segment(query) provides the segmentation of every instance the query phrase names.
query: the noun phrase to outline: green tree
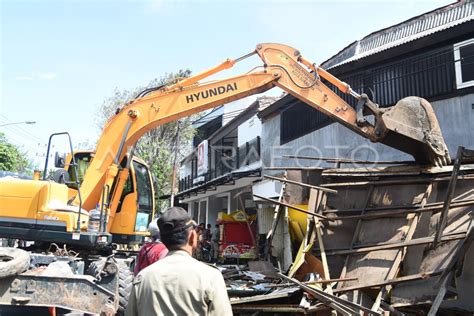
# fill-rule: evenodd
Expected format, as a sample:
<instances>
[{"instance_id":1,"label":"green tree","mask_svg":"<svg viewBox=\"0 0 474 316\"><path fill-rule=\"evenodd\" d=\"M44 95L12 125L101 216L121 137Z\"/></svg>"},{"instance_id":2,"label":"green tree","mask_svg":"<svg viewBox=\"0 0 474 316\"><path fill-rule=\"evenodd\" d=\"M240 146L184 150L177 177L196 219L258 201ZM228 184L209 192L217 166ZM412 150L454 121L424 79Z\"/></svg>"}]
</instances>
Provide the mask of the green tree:
<instances>
[{"instance_id":1,"label":"green tree","mask_svg":"<svg viewBox=\"0 0 474 316\"><path fill-rule=\"evenodd\" d=\"M134 154L144 160L149 166L152 173L156 180L156 190L155 194L157 197L171 193L171 188L173 163L176 150L178 154L178 163L184 156L194 133L191 122L197 118L192 116L162 125L144 134L138 142L136 146ZM173 82L180 78L188 77L192 71L185 69L175 73L165 74L163 77L154 79L146 86L139 87L130 90L126 89L115 89L114 94L106 99L99 108L99 114L97 120L98 127L102 129L107 121L117 110L137 96L143 90L161 86L168 83ZM178 131L179 129L179 142L177 141Z\"/></svg>"},{"instance_id":2,"label":"green tree","mask_svg":"<svg viewBox=\"0 0 474 316\"><path fill-rule=\"evenodd\" d=\"M0 170L4 171L8 171L22 173L31 173L31 163L27 157L26 153L22 152L18 147L8 141L4 134L0 132Z\"/></svg>"}]
</instances>

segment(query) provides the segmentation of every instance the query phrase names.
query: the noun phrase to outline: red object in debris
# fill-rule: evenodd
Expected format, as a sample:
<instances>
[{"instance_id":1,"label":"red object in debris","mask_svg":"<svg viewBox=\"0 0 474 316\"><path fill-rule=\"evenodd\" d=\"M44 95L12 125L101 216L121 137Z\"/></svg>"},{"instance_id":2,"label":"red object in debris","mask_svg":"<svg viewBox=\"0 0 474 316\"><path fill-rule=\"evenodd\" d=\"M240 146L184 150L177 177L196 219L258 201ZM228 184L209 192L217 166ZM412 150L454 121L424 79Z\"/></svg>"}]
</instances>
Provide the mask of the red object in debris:
<instances>
[{"instance_id":1,"label":"red object in debris","mask_svg":"<svg viewBox=\"0 0 474 316\"><path fill-rule=\"evenodd\" d=\"M222 221L223 229L222 243L220 249L222 257L227 258L255 258L254 236L256 236L256 225L254 224L249 225L247 222L242 222Z\"/></svg>"},{"instance_id":2,"label":"red object in debris","mask_svg":"<svg viewBox=\"0 0 474 316\"><path fill-rule=\"evenodd\" d=\"M54 307L48 307L49 312L50 316L56 316L56 308Z\"/></svg>"}]
</instances>

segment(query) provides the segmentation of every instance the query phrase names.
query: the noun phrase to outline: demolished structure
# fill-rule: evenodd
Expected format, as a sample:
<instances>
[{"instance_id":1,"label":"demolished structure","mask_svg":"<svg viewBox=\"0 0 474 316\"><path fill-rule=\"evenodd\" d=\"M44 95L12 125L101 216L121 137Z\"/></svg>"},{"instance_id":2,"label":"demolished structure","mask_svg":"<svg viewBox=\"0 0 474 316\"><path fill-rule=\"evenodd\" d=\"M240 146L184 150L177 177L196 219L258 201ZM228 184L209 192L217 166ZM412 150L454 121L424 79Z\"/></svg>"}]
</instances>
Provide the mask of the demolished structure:
<instances>
[{"instance_id":1,"label":"demolished structure","mask_svg":"<svg viewBox=\"0 0 474 316\"><path fill-rule=\"evenodd\" d=\"M439 309L468 313L473 311L474 279L472 261L474 254L472 227L472 211L474 207L474 164L474 152L460 147L454 167L428 168L411 165L401 165L373 168L344 168L313 170L286 170L281 177L266 176L272 180L286 183L280 200L271 200L255 195L262 202L270 202L276 205L275 210L274 232L286 230L290 232L296 254L295 259L287 273L279 273L282 281L259 285L268 290L268 294L240 298L232 301L235 312L265 311L270 312L306 313L334 310L343 315L395 313L428 313L434 316ZM298 288L308 295L303 304ZM273 259L276 263L285 254L277 254ZM272 230L266 239L271 242ZM352 163L346 159L338 163ZM275 279L267 270L263 272Z\"/></svg>"}]
</instances>

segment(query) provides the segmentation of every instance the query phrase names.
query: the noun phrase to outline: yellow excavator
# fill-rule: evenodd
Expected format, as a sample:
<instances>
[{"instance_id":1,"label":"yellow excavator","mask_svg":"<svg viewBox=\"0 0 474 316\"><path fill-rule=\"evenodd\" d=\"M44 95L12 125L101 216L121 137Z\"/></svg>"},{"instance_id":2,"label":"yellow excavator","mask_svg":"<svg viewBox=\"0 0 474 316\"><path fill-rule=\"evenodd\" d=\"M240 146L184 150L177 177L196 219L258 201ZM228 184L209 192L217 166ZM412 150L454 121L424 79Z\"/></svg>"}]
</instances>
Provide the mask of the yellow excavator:
<instances>
[{"instance_id":1,"label":"yellow excavator","mask_svg":"<svg viewBox=\"0 0 474 316\"><path fill-rule=\"evenodd\" d=\"M154 216L155 205L154 182L153 177L146 162L130 153L122 158L120 168L128 168L129 174L121 189L121 193L114 207L116 215L113 222L110 227L112 233L111 242L116 244L129 245L138 244L142 242L147 233L147 226ZM55 167L64 168L55 171L52 178L55 182L67 184L69 199L74 198L78 195L81 186L86 172L95 154L93 151L74 151L74 164L72 158L72 154L68 154L64 159L56 153L55 158ZM103 206L99 212L99 231L103 231L107 225L105 212L107 208ZM131 222L134 225L132 234L128 226ZM114 192L116 189L115 182L110 191ZM87 222L82 220L84 226ZM108 190L107 195L111 195Z\"/></svg>"},{"instance_id":2,"label":"yellow excavator","mask_svg":"<svg viewBox=\"0 0 474 316\"><path fill-rule=\"evenodd\" d=\"M449 164L450 158L432 107L426 100L418 97L406 97L390 108L380 108L365 95L356 93L350 86L303 57L297 49L281 44L266 43L258 45L252 52L234 60L228 60L200 74L166 85L144 90L133 100L118 110L105 126L94 153L87 156L87 167L82 181L77 181L80 157L73 153L69 162L70 177L77 183L72 186L52 181L0 179L0 237L35 241L44 248L29 253L30 269L24 273L24 265L17 269L4 269L3 277L8 279L0 281L0 304L7 305L58 306L90 313L123 310L129 273L122 277L123 263L113 253L114 236L120 235L126 241L143 234L136 224L144 219L139 207L125 207L124 193L131 169L135 167L132 157L135 144L144 133L160 125L251 95L264 92L274 87L278 87L325 114L365 138L388 145L411 155L419 162L439 166ZM58 253L75 273L68 279L51 276L40 278L31 269L53 261L38 253L46 250L52 242L62 251ZM256 53L264 63L247 73L221 80L202 82L205 78L224 70ZM340 91L358 100L354 109L325 84L323 80L330 83ZM60 288L69 293L57 293L53 291L47 295L35 295L45 289ZM74 291L80 291L87 299L74 297ZM70 251L75 251L82 260L71 258ZM133 195L128 203L142 203ZM2 278L2 267L0 263L0 278ZM12 254L3 257L17 258ZM87 280L90 275L95 281ZM94 220L98 225L90 225ZM150 173L142 168L141 172Z\"/></svg>"}]
</instances>

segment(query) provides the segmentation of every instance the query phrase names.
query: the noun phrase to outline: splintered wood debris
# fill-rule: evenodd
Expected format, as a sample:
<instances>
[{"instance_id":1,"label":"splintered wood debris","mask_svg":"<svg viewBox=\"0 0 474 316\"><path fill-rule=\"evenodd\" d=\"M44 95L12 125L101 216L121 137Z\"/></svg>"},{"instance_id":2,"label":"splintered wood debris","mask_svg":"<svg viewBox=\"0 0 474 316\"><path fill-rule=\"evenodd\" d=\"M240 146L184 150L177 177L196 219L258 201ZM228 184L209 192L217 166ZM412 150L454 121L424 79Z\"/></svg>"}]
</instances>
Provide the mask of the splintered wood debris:
<instances>
[{"instance_id":1,"label":"splintered wood debris","mask_svg":"<svg viewBox=\"0 0 474 316\"><path fill-rule=\"evenodd\" d=\"M461 148L453 166L429 169L412 164L405 166L327 170L311 168L297 170L273 167L267 179L286 183L279 197L256 196L257 203L275 205L274 225L268 235L265 255L266 271L247 271L238 267L224 272L235 314L252 312L304 314L335 311L343 315L363 314L370 315L413 313L435 315L441 311L447 313L470 314L474 313L474 258L472 214L474 207L474 165L469 165L464 157L474 157L474 152ZM293 245L293 263L284 274L268 276L268 265L273 259L274 266L280 266L271 243L277 225L288 225ZM280 216L287 216L288 220L278 222ZM253 267L265 265L252 263Z\"/></svg>"}]
</instances>

